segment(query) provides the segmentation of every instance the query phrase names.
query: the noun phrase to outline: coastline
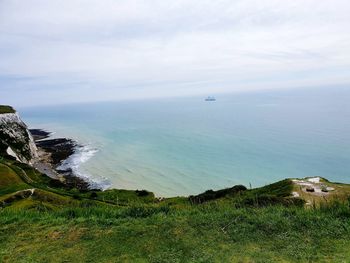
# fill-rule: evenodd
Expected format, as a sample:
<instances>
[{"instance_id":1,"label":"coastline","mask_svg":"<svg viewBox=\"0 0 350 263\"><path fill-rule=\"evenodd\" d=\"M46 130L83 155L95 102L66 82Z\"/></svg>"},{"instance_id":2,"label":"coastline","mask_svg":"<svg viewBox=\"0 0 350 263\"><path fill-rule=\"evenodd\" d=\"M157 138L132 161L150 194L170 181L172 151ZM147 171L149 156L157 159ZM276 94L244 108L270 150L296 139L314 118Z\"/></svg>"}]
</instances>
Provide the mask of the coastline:
<instances>
[{"instance_id":1,"label":"coastline","mask_svg":"<svg viewBox=\"0 0 350 263\"><path fill-rule=\"evenodd\" d=\"M79 191L102 190L92 185L92 183L76 174L70 166L66 164L67 160L77 152L79 148L83 147L74 140L66 138L51 138L52 133L42 129L29 129L29 130L33 137L38 150L38 158L34 161L33 166L39 171L45 174L49 177L62 183L66 188L70 189L77 188ZM61 165L65 162L64 167Z\"/></svg>"}]
</instances>

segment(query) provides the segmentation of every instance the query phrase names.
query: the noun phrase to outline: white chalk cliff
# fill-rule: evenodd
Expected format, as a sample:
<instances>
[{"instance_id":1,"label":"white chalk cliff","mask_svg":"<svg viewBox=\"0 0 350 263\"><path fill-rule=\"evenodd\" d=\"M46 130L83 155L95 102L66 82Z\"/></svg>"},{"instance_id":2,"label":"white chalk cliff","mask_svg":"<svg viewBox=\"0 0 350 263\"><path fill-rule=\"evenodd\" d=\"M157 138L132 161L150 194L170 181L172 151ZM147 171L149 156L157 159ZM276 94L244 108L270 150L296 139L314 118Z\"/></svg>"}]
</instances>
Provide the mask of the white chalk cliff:
<instances>
[{"instance_id":1,"label":"white chalk cliff","mask_svg":"<svg viewBox=\"0 0 350 263\"><path fill-rule=\"evenodd\" d=\"M19 161L31 164L31 161L38 156L37 149L32 136L24 122L20 119L19 115L15 112L16 113L4 113L0 114L0 153L5 153L15 158Z\"/></svg>"}]
</instances>

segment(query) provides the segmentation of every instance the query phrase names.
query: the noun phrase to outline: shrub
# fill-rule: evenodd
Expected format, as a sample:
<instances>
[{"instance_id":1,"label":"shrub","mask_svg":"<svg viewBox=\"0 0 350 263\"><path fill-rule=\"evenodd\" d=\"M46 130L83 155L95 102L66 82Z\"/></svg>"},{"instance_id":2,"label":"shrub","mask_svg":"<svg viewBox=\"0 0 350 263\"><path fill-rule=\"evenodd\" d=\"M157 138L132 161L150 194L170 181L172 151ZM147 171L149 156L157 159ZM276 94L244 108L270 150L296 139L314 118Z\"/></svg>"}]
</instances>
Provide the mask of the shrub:
<instances>
[{"instance_id":1,"label":"shrub","mask_svg":"<svg viewBox=\"0 0 350 263\"><path fill-rule=\"evenodd\" d=\"M94 199L98 197L97 193L95 192L91 192L90 197L90 198Z\"/></svg>"},{"instance_id":2,"label":"shrub","mask_svg":"<svg viewBox=\"0 0 350 263\"><path fill-rule=\"evenodd\" d=\"M74 194L72 197L77 200L81 200L81 198L78 194Z\"/></svg>"},{"instance_id":3,"label":"shrub","mask_svg":"<svg viewBox=\"0 0 350 263\"><path fill-rule=\"evenodd\" d=\"M135 191L137 195L141 197L144 196L148 196L150 193L148 191L144 190L137 190Z\"/></svg>"},{"instance_id":4,"label":"shrub","mask_svg":"<svg viewBox=\"0 0 350 263\"><path fill-rule=\"evenodd\" d=\"M200 204L204 202L221 198L227 196L234 196L239 193L247 190L247 188L245 186L241 185L237 185L230 188L228 188L216 191L210 190L208 190L205 192L195 196L189 196L189 201L194 204Z\"/></svg>"}]
</instances>

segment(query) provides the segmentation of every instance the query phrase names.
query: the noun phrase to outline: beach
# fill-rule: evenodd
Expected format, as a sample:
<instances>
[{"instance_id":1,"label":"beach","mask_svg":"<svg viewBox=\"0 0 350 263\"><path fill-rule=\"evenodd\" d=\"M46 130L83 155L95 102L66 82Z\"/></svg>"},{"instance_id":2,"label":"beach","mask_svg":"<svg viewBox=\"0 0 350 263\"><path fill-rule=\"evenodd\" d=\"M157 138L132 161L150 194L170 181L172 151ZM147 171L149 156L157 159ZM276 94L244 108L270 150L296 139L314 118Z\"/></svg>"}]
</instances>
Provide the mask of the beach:
<instances>
[{"instance_id":1,"label":"beach","mask_svg":"<svg viewBox=\"0 0 350 263\"><path fill-rule=\"evenodd\" d=\"M80 146L79 144L72 140L67 138L60 138L50 139L50 135L51 133L44 130L38 129L30 129L30 131L38 148L38 158L34 161L33 166L39 171L45 174L51 178L59 181L64 184L68 188L75 188L81 191L86 191L92 187L89 182L83 178L77 176L74 172L69 166L64 169L63 170L61 165L74 154Z\"/></svg>"}]
</instances>

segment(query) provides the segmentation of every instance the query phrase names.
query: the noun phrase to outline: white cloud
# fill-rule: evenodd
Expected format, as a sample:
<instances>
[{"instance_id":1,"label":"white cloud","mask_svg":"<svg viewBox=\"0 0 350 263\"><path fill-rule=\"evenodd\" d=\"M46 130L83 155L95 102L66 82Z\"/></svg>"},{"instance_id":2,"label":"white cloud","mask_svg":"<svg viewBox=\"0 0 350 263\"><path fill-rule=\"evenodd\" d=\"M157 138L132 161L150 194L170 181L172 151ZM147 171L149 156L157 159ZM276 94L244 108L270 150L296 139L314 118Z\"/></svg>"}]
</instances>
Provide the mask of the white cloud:
<instances>
[{"instance_id":1,"label":"white cloud","mask_svg":"<svg viewBox=\"0 0 350 263\"><path fill-rule=\"evenodd\" d=\"M2 0L0 4L0 85L7 88L0 88L0 99L19 104L27 103L25 92L37 93L38 100L29 103L57 101L57 97L78 101L182 95L226 92L253 89L278 88L298 86L349 83L350 53L350 2L340 0L284 0L253 1L249 0L226 1L188 0L169 1L133 0L49 0ZM23 96L11 97L14 90ZM68 92L77 95L69 97Z\"/></svg>"}]
</instances>

